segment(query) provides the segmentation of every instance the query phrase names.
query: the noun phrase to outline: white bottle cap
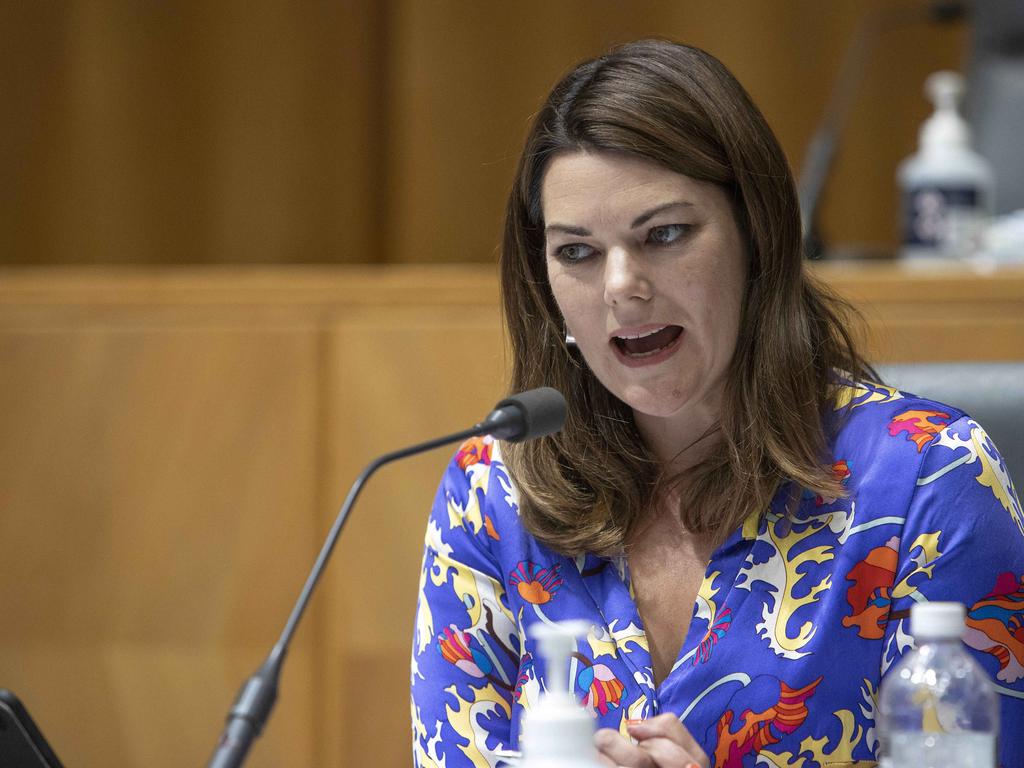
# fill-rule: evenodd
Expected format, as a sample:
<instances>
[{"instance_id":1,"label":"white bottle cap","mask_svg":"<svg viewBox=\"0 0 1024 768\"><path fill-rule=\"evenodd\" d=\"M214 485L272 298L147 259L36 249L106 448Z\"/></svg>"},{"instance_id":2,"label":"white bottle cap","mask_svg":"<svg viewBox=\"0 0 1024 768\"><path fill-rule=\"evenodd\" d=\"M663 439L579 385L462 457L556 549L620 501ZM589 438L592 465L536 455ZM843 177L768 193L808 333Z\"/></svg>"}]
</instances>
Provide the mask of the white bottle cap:
<instances>
[{"instance_id":1,"label":"white bottle cap","mask_svg":"<svg viewBox=\"0 0 1024 768\"><path fill-rule=\"evenodd\" d=\"M539 654L544 661L547 669L547 686L549 693L569 693L567 682L570 656L576 649L577 638L585 637L590 628L590 624L582 620L571 620L550 624L535 624L530 629L530 634L537 640Z\"/></svg>"},{"instance_id":2,"label":"white bottle cap","mask_svg":"<svg viewBox=\"0 0 1024 768\"><path fill-rule=\"evenodd\" d=\"M915 603L911 608L911 631L916 640L943 639L959 639L964 629L965 608L962 604L953 602L928 602L926 603Z\"/></svg>"},{"instance_id":3,"label":"white bottle cap","mask_svg":"<svg viewBox=\"0 0 1024 768\"><path fill-rule=\"evenodd\" d=\"M967 149L970 141L970 133L967 123L958 112L958 104L964 92L964 78L959 73L951 71L939 71L930 75L925 82L925 92L934 105L934 112L921 126L919 138L921 149L934 151L952 147Z\"/></svg>"},{"instance_id":4,"label":"white bottle cap","mask_svg":"<svg viewBox=\"0 0 1024 768\"><path fill-rule=\"evenodd\" d=\"M538 703L525 714L523 722L523 761L520 768L600 768L594 743L595 719L580 706L571 690L568 677L570 655L576 650L576 638L584 637L591 627L587 621L566 621L555 624L536 624L531 629L531 634L538 642L540 656L545 660L547 691L541 695Z\"/></svg>"}]
</instances>

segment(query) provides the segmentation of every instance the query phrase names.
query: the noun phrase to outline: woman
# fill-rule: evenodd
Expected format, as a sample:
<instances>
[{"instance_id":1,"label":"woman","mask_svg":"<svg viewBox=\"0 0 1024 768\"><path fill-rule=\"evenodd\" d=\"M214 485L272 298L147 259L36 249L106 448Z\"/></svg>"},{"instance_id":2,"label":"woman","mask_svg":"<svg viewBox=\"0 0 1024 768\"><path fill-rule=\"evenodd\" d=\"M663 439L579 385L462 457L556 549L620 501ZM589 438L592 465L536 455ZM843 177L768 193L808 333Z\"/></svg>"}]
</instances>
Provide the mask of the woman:
<instances>
[{"instance_id":1,"label":"woman","mask_svg":"<svg viewBox=\"0 0 1024 768\"><path fill-rule=\"evenodd\" d=\"M910 645L908 610L914 600L958 600L969 608L967 640L1004 694L1002 749L1005 765L1019 764L1024 667L1020 611L993 622L984 606L1022 598L1022 515L1002 461L980 427L960 411L878 385L847 331L841 306L803 273L798 204L782 150L750 98L717 60L697 48L645 40L579 66L553 89L527 139L508 207L501 270L505 314L513 349L512 391L550 384L565 393L570 407L565 429L554 437L515 446L475 440L461 447L444 477L429 524L413 655L414 751L418 765L490 765L504 751L517 749L522 712L535 703L546 673L536 661L527 628L538 622L585 617L593 626L573 658L569 684L601 724L596 742L605 763L628 766L802 766L872 764L877 755L876 698L880 679Z\"/></svg>"}]
</instances>

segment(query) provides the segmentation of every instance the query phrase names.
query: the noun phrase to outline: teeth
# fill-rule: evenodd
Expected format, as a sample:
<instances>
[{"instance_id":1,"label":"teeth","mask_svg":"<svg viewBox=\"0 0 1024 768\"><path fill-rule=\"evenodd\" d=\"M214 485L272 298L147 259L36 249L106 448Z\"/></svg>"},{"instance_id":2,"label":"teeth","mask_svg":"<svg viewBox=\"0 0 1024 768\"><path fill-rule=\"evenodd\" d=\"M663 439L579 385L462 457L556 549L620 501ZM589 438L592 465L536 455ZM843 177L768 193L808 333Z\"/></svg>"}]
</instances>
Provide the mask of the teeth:
<instances>
[{"instance_id":1,"label":"teeth","mask_svg":"<svg viewBox=\"0 0 1024 768\"><path fill-rule=\"evenodd\" d=\"M627 340L633 340L643 338L654 334L664 330L667 326L663 326L653 330L635 335L616 335L616 338Z\"/></svg>"},{"instance_id":2,"label":"teeth","mask_svg":"<svg viewBox=\"0 0 1024 768\"><path fill-rule=\"evenodd\" d=\"M631 353L627 352L627 355L632 358L643 358L647 357L652 356L661 352L663 348L662 349L650 350L652 351L641 353Z\"/></svg>"}]
</instances>

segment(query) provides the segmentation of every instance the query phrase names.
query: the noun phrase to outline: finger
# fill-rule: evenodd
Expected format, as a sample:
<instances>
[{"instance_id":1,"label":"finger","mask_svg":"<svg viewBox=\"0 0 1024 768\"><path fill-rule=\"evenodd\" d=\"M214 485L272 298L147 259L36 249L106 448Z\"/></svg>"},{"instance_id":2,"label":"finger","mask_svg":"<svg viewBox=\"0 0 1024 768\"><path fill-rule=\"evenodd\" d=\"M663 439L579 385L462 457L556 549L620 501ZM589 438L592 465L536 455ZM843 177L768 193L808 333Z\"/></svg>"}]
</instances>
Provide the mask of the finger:
<instances>
[{"instance_id":1,"label":"finger","mask_svg":"<svg viewBox=\"0 0 1024 768\"><path fill-rule=\"evenodd\" d=\"M600 754L611 760L614 765L626 768L657 768L653 758L645 751L630 743L616 731L608 728L602 728L595 733L594 742Z\"/></svg>"},{"instance_id":2,"label":"finger","mask_svg":"<svg viewBox=\"0 0 1024 768\"><path fill-rule=\"evenodd\" d=\"M635 725L628 725L629 734L640 742L659 737L667 739L677 744L692 755L693 759L702 768L706 768L710 765L710 761L700 745L680 721L677 716L671 713L665 713Z\"/></svg>"},{"instance_id":3,"label":"finger","mask_svg":"<svg viewBox=\"0 0 1024 768\"><path fill-rule=\"evenodd\" d=\"M689 733L673 713L664 713L649 719L626 723L629 729L638 731L650 736L659 736L678 740Z\"/></svg>"},{"instance_id":4,"label":"finger","mask_svg":"<svg viewBox=\"0 0 1024 768\"><path fill-rule=\"evenodd\" d=\"M694 765L699 765L695 754L685 749L676 742L662 737L655 737L641 742L639 747L649 754L659 768L687 768Z\"/></svg>"}]
</instances>

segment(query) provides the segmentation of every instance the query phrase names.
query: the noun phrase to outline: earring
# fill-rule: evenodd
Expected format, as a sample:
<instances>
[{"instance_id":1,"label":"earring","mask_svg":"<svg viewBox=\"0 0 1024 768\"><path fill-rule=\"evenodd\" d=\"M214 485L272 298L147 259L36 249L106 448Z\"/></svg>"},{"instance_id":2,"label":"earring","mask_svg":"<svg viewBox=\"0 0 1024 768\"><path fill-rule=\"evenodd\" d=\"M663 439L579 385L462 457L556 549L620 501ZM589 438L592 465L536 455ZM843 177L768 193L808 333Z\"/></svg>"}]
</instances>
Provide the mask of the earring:
<instances>
[{"instance_id":1,"label":"earring","mask_svg":"<svg viewBox=\"0 0 1024 768\"><path fill-rule=\"evenodd\" d=\"M570 334L567 328L566 328L564 336L565 345L570 351L576 349L578 345L574 336Z\"/></svg>"}]
</instances>

